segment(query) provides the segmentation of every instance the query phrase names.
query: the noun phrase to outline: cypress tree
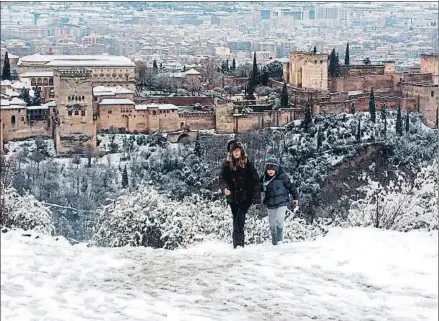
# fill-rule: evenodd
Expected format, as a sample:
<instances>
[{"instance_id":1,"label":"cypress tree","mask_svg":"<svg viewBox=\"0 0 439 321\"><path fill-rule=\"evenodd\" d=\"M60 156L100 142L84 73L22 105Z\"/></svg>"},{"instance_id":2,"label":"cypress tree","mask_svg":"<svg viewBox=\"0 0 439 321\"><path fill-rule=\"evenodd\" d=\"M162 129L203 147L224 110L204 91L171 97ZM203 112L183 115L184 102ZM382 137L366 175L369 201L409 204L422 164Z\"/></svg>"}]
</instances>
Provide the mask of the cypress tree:
<instances>
[{"instance_id":1,"label":"cypress tree","mask_svg":"<svg viewBox=\"0 0 439 321\"><path fill-rule=\"evenodd\" d=\"M402 136L403 134L402 120L401 109L400 105L399 104L397 110L396 127L396 132L398 136Z\"/></svg>"},{"instance_id":2,"label":"cypress tree","mask_svg":"<svg viewBox=\"0 0 439 321\"><path fill-rule=\"evenodd\" d=\"M287 87L286 83L284 83L282 91L281 100L281 108L288 108L288 94Z\"/></svg>"},{"instance_id":3,"label":"cypress tree","mask_svg":"<svg viewBox=\"0 0 439 321\"><path fill-rule=\"evenodd\" d=\"M335 49L333 49L330 54L329 57L329 74L333 77L334 77L336 73L335 60Z\"/></svg>"},{"instance_id":4,"label":"cypress tree","mask_svg":"<svg viewBox=\"0 0 439 321\"><path fill-rule=\"evenodd\" d=\"M345 65L350 65L349 47L349 43L347 43L345 55Z\"/></svg>"},{"instance_id":5,"label":"cypress tree","mask_svg":"<svg viewBox=\"0 0 439 321\"><path fill-rule=\"evenodd\" d=\"M2 80L10 80L11 78L10 63L8 55L8 52L6 52L4 60L3 68L2 73Z\"/></svg>"},{"instance_id":6,"label":"cypress tree","mask_svg":"<svg viewBox=\"0 0 439 321\"><path fill-rule=\"evenodd\" d=\"M341 76L341 70L340 66L338 53L335 52L335 47L331 52L329 56L329 61L330 59L329 66L329 74L333 77L337 77Z\"/></svg>"},{"instance_id":7,"label":"cypress tree","mask_svg":"<svg viewBox=\"0 0 439 321\"><path fill-rule=\"evenodd\" d=\"M361 122L359 118L358 122L356 134L356 141L358 144L361 140Z\"/></svg>"},{"instance_id":8,"label":"cypress tree","mask_svg":"<svg viewBox=\"0 0 439 321\"><path fill-rule=\"evenodd\" d=\"M197 155L199 157L203 156L202 155L202 151L200 142L199 131L197 131L197 134L195 142L194 151L195 155Z\"/></svg>"},{"instance_id":9,"label":"cypress tree","mask_svg":"<svg viewBox=\"0 0 439 321\"><path fill-rule=\"evenodd\" d=\"M376 121L376 117L375 102L374 91L372 86L369 98L369 111L371 119L371 120L374 124Z\"/></svg>"},{"instance_id":10,"label":"cypress tree","mask_svg":"<svg viewBox=\"0 0 439 321\"><path fill-rule=\"evenodd\" d=\"M304 117L304 122L303 120L305 130L307 133L310 123L311 125L312 119L312 103L309 99L307 103L306 102Z\"/></svg>"},{"instance_id":11,"label":"cypress tree","mask_svg":"<svg viewBox=\"0 0 439 321\"><path fill-rule=\"evenodd\" d=\"M409 114L407 111L405 118L405 130L407 134L409 131L410 124L409 119Z\"/></svg>"},{"instance_id":12,"label":"cypress tree","mask_svg":"<svg viewBox=\"0 0 439 321\"><path fill-rule=\"evenodd\" d=\"M255 99L254 92L254 87L253 87L251 79L248 81L248 85L246 91L246 99L252 100Z\"/></svg>"},{"instance_id":13,"label":"cypress tree","mask_svg":"<svg viewBox=\"0 0 439 321\"><path fill-rule=\"evenodd\" d=\"M158 72L158 68L156 60L153 60L153 72L156 73Z\"/></svg>"},{"instance_id":14,"label":"cypress tree","mask_svg":"<svg viewBox=\"0 0 439 321\"><path fill-rule=\"evenodd\" d=\"M418 94L417 99L417 112L420 113L420 97Z\"/></svg>"},{"instance_id":15,"label":"cypress tree","mask_svg":"<svg viewBox=\"0 0 439 321\"><path fill-rule=\"evenodd\" d=\"M256 58L256 53L255 51L253 58L253 66L251 78L251 83L254 88L257 84L258 72L258 68Z\"/></svg>"},{"instance_id":16,"label":"cypress tree","mask_svg":"<svg viewBox=\"0 0 439 321\"><path fill-rule=\"evenodd\" d=\"M387 109L385 104L382 104L381 107L381 120L382 120L384 125L383 134L386 139L387 135Z\"/></svg>"},{"instance_id":17,"label":"cypress tree","mask_svg":"<svg viewBox=\"0 0 439 321\"><path fill-rule=\"evenodd\" d=\"M262 70L261 77L261 85L263 86L267 86L268 84L269 75L267 70L265 66L264 66Z\"/></svg>"},{"instance_id":18,"label":"cypress tree","mask_svg":"<svg viewBox=\"0 0 439 321\"><path fill-rule=\"evenodd\" d=\"M122 188L127 188L128 186L128 176L127 169L126 164L122 173Z\"/></svg>"},{"instance_id":19,"label":"cypress tree","mask_svg":"<svg viewBox=\"0 0 439 321\"><path fill-rule=\"evenodd\" d=\"M313 53L314 54L318 53L317 52L316 46L314 46Z\"/></svg>"},{"instance_id":20,"label":"cypress tree","mask_svg":"<svg viewBox=\"0 0 439 321\"><path fill-rule=\"evenodd\" d=\"M318 127L317 134L317 149L320 149L322 145L323 135L321 131L320 127Z\"/></svg>"},{"instance_id":21,"label":"cypress tree","mask_svg":"<svg viewBox=\"0 0 439 321\"><path fill-rule=\"evenodd\" d=\"M341 69L339 59L339 54L337 51L335 59L335 73L336 77L340 77L341 75Z\"/></svg>"},{"instance_id":22,"label":"cypress tree","mask_svg":"<svg viewBox=\"0 0 439 321\"><path fill-rule=\"evenodd\" d=\"M236 70L236 63L235 58L233 58L232 63L231 71L232 69L233 71Z\"/></svg>"}]
</instances>

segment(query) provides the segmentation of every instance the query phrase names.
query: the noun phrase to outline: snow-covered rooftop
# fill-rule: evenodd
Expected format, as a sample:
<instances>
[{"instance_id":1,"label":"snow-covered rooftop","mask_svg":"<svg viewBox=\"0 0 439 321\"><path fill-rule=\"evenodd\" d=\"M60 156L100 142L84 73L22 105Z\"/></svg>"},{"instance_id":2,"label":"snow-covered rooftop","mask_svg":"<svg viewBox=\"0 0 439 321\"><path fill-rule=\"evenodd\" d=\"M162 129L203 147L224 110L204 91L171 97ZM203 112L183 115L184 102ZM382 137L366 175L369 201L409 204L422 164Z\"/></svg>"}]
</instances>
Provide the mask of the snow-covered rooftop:
<instances>
[{"instance_id":1,"label":"snow-covered rooftop","mask_svg":"<svg viewBox=\"0 0 439 321\"><path fill-rule=\"evenodd\" d=\"M12 88L17 89L27 88L31 88L31 85L26 83L22 83L21 81L17 81L11 84Z\"/></svg>"},{"instance_id":2,"label":"snow-covered rooftop","mask_svg":"<svg viewBox=\"0 0 439 321\"><path fill-rule=\"evenodd\" d=\"M9 109L26 108L27 103L22 100L18 98L15 97L11 100L1 99L0 101L0 105L2 109Z\"/></svg>"},{"instance_id":3,"label":"snow-covered rooftop","mask_svg":"<svg viewBox=\"0 0 439 321\"><path fill-rule=\"evenodd\" d=\"M93 95L96 96L103 96L121 94L133 94L133 91L127 88L121 86L113 87L99 86L97 86L93 88Z\"/></svg>"},{"instance_id":4,"label":"snow-covered rooftop","mask_svg":"<svg viewBox=\"0 0 439 321\"><path fill-rule=\"evenodd\" d=\"M176 105L172 104L166 104L153 103L149 104L137 105L135 107L136 110L143 110L157 108L163 110L177 110L179 109Z\"/></svg>"},{"instance_id":5,"label":"snow-covered rooftop","mask_svg":"<svg viewBox=\"0 0 439 321\"><path fill-rule=\"evenodd\" d=\"M18 97L20 94L11 89L7 89L5 92L6 95L10 97Z\"/></svg>"},{"instance_id":6,"label":"snow-covered rooftop","mask_svg":"<svg viewBox=\"0 0 439 321\"><path fill-rule=\"evenodd\" d=\"M51 101L47 103L39 106L28 106L27 108L28 110L43 109L49 109L51 107L55 107L57 106L55 101Z\"/></svg>"},{"instance_id":7,"label":"snow-covered rooftop","mask_svg":"<svg viewBox=\"0 0 439 321\"><path fill-rule=\"evenodd\" d=\"M120 56L98 55L42 55L37 53L37 54L26 56L19 59L17 65L21 65L27 62L38 62L45 63L46 66L110 66L131 67L135 66L134 62L130 59L126 57Z\"/></svg>"},{"instance_id":8,"label":"snow-covered rooftop","mask_svg":"<svg viewBox=\"0 0 439 321\"><path fill-rule=\"evenodd\" d=\"M188 74L186 75L200 75L200 72L199 72L193 68L192 68L184 73Z\"/></svg>"},{"instance_id":9,"label":"snow-covered rooftop","mask_svg":"<svg viewBox=\"0 0 439 321\"><path fill-rule=\"evenodd\" d=\"M116 99L104 99L98 104L101 105L134 105L134 103L132 100L124 98L119 99L115 98Z\"/></svg>"},{"instance_id":10,"label":"snow-covered rooftop","mask_svg":"<svg viewBox=\"0 0 439 321\"><path fill-rule=\"evenodd\" d=\"M21 78L38 77L53 77L53 71L29 71L19 75Z\"/></svg>"}]
</instances>

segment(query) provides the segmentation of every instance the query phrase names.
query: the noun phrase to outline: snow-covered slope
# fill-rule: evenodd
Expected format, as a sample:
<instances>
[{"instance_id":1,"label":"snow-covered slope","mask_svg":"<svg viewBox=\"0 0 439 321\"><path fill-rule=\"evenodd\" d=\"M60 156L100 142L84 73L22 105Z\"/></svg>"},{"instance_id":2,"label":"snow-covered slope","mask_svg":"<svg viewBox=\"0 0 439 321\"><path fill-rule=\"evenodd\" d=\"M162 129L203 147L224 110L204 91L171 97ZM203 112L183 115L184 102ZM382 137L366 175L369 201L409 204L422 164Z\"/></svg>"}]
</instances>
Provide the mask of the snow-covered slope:
<instances>
[{"instance_id":1,"label":"snow-covered slope","mask_svg":"<svg viewBox=\"0 0 439 321\"><path fill-rule=\"evenodd\" d=\"M131 320L191 320L297 320L382 321L438 320L438 233L416 231L405 233L368 228L334 229L325 237L312 242L283 244L276 247L269 245L256 245L236 250L223 243L205 243L189 249L172 251L143 248L88 248L82 244L71 246L62 240L55 242L46 237L36 239L23 237L16 230L1 235L1 320L15 321L40 320Z\"/></svg>"}]
</instances>

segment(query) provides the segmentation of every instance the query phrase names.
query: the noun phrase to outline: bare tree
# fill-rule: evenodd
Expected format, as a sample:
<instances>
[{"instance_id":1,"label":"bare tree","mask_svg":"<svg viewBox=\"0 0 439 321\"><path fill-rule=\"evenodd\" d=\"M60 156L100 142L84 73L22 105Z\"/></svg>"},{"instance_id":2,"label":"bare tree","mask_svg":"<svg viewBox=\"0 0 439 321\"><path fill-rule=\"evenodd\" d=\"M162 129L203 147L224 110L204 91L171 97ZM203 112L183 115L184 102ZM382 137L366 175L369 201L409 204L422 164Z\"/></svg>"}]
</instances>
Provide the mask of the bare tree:
<instances>
[{"instance_id":1,"label":"bare tree","mask_svg":"<svg viewBox=\"0 0 439 321\"><path fill-rule=\"evenodd\" d=\"M219 71L218 73L218 67L219 69L221 63L218 59L212 58L208 58L202 62L202 66L198 69L201 74L203 81L206 82L213 84L216 86L220 86L221 82L222 75Z\"/></svg>"}]
</instances>

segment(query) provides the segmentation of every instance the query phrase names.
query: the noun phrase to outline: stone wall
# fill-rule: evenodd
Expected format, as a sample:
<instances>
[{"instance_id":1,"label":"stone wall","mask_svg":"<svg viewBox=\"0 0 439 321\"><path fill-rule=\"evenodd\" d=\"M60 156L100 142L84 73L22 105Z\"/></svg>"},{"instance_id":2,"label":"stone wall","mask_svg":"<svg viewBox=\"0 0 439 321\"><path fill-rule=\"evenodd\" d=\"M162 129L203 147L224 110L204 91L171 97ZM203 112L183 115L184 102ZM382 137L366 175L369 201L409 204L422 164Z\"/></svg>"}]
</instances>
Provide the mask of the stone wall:
<instances>
[{"instance_id":1,"label":"stone wall","mask_svg":"<svg viewBox=\"0 0 439 321\"><path fill-rule=\"evenodd\" d=\"M99 105L99 115L97 119L97 131L100 132L104 130L124 128L126 130L128 130L129 122L128 124L128 119L134 112L134 105Z\"/></svg>"},{"instance_id":2,"label":"stone wall","mask_svg":"<svg viewBox=\"0 0 439 321\"><path fill-rule=\"evenodd\" d=\"M203 106L209 105L213 105L214 101L212 97L200 96L179 96L175 97L135 97L135 104L149 104L153 103L164 104L172 104L178 106L192 106L197 103L201 104Z\"/></svg>"},{"instance_id":3,"label":"stone wall","mask_svg":"<svg viewBox=\"0 0 439 321\"><path fill-rule=\"evenodd\" d=\"M189 125L190 130L204 130L215 129L216 123L216 118L214 113L185 113L179 115L180 121L180 123L185 123L183 124Z\"/></svg>"},{"instance_id":4,"label":"stone wall","mask_svg":"<svg viewBox=\"0 0 439 321\"><path fill-rule=\"evenodd\" d=\"M434 129L435 123L436 112L438 108L438 85L430 85L415 83L411 83L405 82L401 84L401 89L404 96L407 96L415 101L415 106L419 101L420 109L424 115L425 124Z\"/></svg>"},{"instance_id":5,"label":"stone wall","mask_svg":"<svg viewBox=\"0 0 439 321\"><path fill-rule=\"evenodd\" d=\"M430 73L402 73L404 74L400 74L399 81L408 82L420 82L433 83L433 75Z\"/></svg>"},{"instance_id":6,"label":"stone wall","mask_svg":"<svg viewBox=\"0 0 439 321\"><path fill-rule=\"evenodd\" d=\"M420 66L421 64L420 71L422 73L431 73L433 76L433 83L437 85L438 83L438 56L437 54L433 55L421 54L421 61Z\"/></svg>"},{"instance_id":7,"label":"stone wall","mask_svg":"<svg viewBox=\"0 0 439 321\"><path fill-rule=\"evenodd\" d=\"M370 91L372 87L382 89L393 90L394 86L394 79L392 74L384 74L382 75L370 75L358 77L331 77L328 81L328 87L331 92L337 92L352 91L363 90Z\"/></svg>"},{"instance_id":8,"label":"stone wall","mask_svg":"<svg viewBox=\"0 0 439 321\"><path fill-rule=\"evenodd\" d=\"M342 101L329 101L317 103L315 104L313 109L314 115L331 115L345 112L346 113L351 113L352 104L355 104L355 110L359 112L369 112L369 94L363 94L352 97L348 100ZM396 96L380 95L375 93L375 100L376 110L379 111L381 107L384 102L389 109L396 109L399 104L402 110L412 111L411 112L416 110L416 100L412 98L402 97Z\"/></svg>"},{"instance_id":9,"label":"stone wall","mask_svg":"<svg viewBox=\"0 0 439 321\"><path fill-rule=\"evenodd\" d=\"M293 105L298 106L303 106L310 98L315 102L320 101L322 97L325 97L327 93L317 90L313 90L296 87L291 85L287 84L287 89L289 100ZM271 87L276 88L282 90L283 86L283 83L270 78L268 84Z\"/></svg>"},{"instance_id":10,"label":"stone wall","mask_svg":"<svg viewBox=\"0 0 439 321\"><path fill-rule=\"evenodd\" d=\"M387 96L383 95L383 96L375 94L375 99L376 111L380 110L382 104L386 104L389 109L396 109L399 104L402 110L411 112L416 110L416 103L415 99L411 98L406 98L394 96ZM360 111L365 112L369 111L369 95L356 98L355 105L356 111Z\"/></svg>"},{"instance_id":11,"label":"stone wall","mask_svg":"<svg viewBox=\"0 0 439 321\"><path fill-rule=\"evenodd\" d=\"M351 65L345 66L347 65L342 65L340 66L342 77L357 77L373 75L384 75L384 69L385 69L384 65Z\"/></svg>"},{"instance_id":12,"label":"stone wall","mask_svg":"<svg viewBox=\"0 0 439 321\"><path fill-rule=\"evenodd\" d=\"M39 136L52 136L52 125L50 119L45 120L28 122L27 119L27 112L26 108L18 108L14 109L1 109L2 126L2 131L3 139L6 140L24 139Z\"/></svg>"},{"instance_id":13,"label":"stone wall","mask_svg":"<svg viewBox=\"0 0 439 321\"><path fill-rule=\"evenodd\" d=\"M234 106L232 102L228 101L220 100L215 100L215 113L216 131L221 134L228 133L234 133L235 121L233 116L234 110Z\"/></svg>"}]
</instances>

